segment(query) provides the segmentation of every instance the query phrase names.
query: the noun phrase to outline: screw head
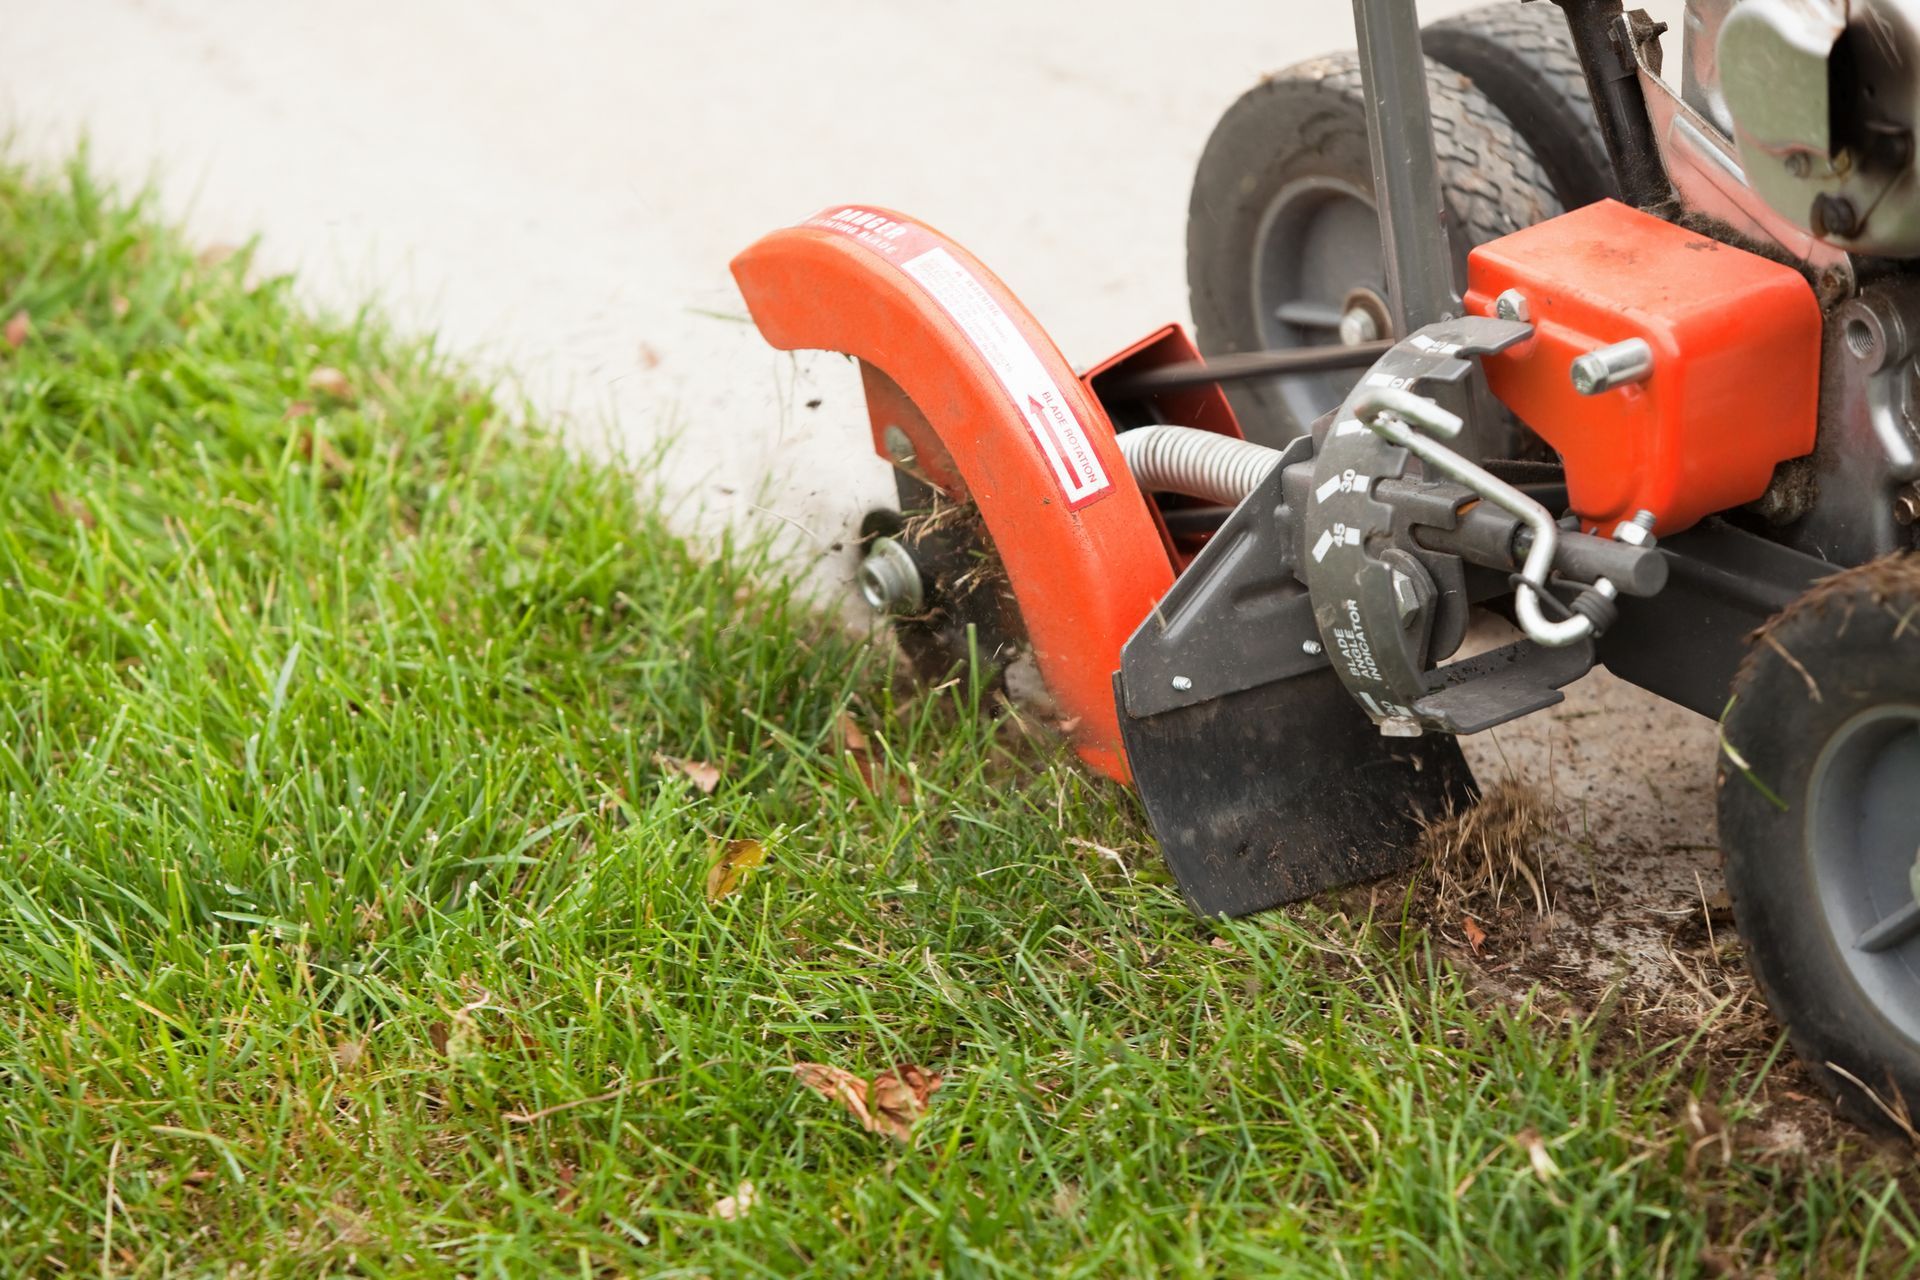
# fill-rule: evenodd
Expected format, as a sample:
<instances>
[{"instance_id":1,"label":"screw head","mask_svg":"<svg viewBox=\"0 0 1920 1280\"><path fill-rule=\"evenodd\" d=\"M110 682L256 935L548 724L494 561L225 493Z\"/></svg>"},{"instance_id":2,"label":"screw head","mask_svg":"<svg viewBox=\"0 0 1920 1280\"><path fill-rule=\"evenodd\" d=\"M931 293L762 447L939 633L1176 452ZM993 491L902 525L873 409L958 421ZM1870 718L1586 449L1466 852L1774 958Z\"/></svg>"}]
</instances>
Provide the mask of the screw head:
<instances>
[{"instance_id":1,"label":"screw head","mask_svg":"<svg viewBox=\"0 0 1920 1280\"><path fill-rule=\"evenodd\" d=\"M1317 640L1309 639L1302 642L1302 651L1309 656L1320 656L1323 652L1323 647Z\"/></svg>"},{"instance_id":2,"label":"screw head","mask_svg":"<svg viewBox=\"0 0 1920 1280\"><path fill-rule=\"evenodd\" d=\"M1616 526L1613 535L1614 539L1623 543L1638 547L1646 546L1653 541L1653 535L1649 530L1634 522L1624 521Z\"/></svg>"},{"instance_id":3,"label":"screw head","mask_svg":"<svg viewBox=\"0 0 1920 1280\"><path fill-rule=\"evenodd\" d=\"M1527 298L1518 289L1509 289L1502 292L1495 300L1495 313L1497 318L1508 321L1525 322L1530 321L1530 308Z\"/></svg>"},{"instance_id":4,"label":"screw head","mask_svg":"<svg viewBox=\"0 0 1920 1280\"><path fill-rule=\"evenodd\" d=\"M1192 690L1193 684L1191 679L1182 675L1177 675L1171 678L1171 685L1174 690L1181 692L1186 692Z\"/></svg>"},{"instance_id":5,"label":"screw head","mask_svg":"<svg viewBox=\"0 0 1920 1280\"><path fill-rule=\"evenodd\" d=\"M1342 345L1353 346L1377 340L1380 336L1379 324L1371 311L1363 307L1355 306L1344 312L1338 325L1338 335Z\"/></svg>"}]
</instances>

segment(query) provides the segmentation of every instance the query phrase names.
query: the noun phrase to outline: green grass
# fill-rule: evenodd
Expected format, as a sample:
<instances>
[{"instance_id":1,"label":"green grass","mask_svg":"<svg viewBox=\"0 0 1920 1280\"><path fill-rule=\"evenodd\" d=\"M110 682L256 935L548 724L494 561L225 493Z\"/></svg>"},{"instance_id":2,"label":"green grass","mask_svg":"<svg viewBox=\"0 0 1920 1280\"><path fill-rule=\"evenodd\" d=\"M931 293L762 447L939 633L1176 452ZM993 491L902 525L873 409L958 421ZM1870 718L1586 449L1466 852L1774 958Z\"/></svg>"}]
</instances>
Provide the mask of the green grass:
<instances>
[{"instance_id":1,"label":"green grass","mask_svg":"<svg viewBox=\"0 0 1920 1280\"><path fill-rule=\"evenodd\" d=\"M1684 1103L1700 1093L1751 1131L1754 1073L1714 1071L1697 1044L1644 1041L1604 1011L1576 1023L1473 996L1416 929L1316 905L1229 925L1193 920L1164 881L1132 799L957 686L931 695L895 692L885 655L815 618L752 548L701 560L672 538L623 472L569 455L422 345L300 312L285 281L249 282L246 257L207 263L75 171L51 185L0 173L0 317L32 317L20 348L0 347L0 1270L17 1275L769 1275L1684 1275L1714 1268L1884 1276L1911 1269L1919 1224L1888 1164L1851 1155L1761 1156L1744 1140L1695 1146ZM907 1147L868 1131L793 1079L799 1061L873 1073L906 1061L946 1076ZM717 903L704 890L717 847L757 838L769 860ZM724 777L707 797L655 755L713 761ZM875 768L833 750L845 714L872 736ZM734 1221L712 1213L744 1181L757 1199ZM309 386L318 367L344 371L346 396Z\"/></svg>"}]
</instances>

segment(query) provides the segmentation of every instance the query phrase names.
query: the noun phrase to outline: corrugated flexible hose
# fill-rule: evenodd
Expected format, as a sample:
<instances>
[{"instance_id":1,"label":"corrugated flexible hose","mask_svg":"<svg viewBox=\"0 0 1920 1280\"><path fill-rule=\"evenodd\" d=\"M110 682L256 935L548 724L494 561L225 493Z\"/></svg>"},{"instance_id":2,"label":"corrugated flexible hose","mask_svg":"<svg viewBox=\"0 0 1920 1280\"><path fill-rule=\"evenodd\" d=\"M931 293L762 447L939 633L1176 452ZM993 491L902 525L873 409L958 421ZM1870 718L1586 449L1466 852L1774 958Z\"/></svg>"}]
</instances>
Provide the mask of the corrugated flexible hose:
<instances>
[{"instance_id":1,"label":"corrugated flexible hose","mask_svg":"<svg viewBox=\"0 0 1920 1280\"><path fill-rule=\"evenodd\" d=\"M1115 438L1137 484L1145 491L1178 493L1222 505L1237 505L1266 477L1281 458L1281 450L1190 427L1152 425L1121 432Z\"/></svg>"}]
</instances>

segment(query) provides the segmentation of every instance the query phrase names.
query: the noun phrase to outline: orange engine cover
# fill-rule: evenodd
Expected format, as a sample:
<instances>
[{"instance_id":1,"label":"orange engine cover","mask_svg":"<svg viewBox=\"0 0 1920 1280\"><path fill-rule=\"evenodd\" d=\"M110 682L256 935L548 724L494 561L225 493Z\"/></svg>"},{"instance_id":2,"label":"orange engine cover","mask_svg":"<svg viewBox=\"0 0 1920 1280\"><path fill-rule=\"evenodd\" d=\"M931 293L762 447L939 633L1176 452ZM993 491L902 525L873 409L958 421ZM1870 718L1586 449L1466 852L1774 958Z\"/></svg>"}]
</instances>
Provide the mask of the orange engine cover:
<instances>
[{"instance_id":1,"label":"orange engine cover","mask_svg":"<svg viewBox=\"0 0 1920 1280\"><path fill-rule=\"evenodd\" d=\"M1525 297L1535 337L1484 362L1491 389L1519 418L1558 450L1564 462L1572 509L1588 531L1607 531L1644 509L1656 514L1656 532L1678 532L1706 516L1762 497L1777 463L1810 453L1815 442L1822 314L1809 285L1797 271L1612 201L1604 200L1482 245L1470 254L1467 310L1489 316L1500 293L1513 288ZM1590 396L1575 391L1569 369L1576 358L1597 347L1632 338L1643 338L1653 350L1653 370L1643 381Z\"/></svg>"}]
</instances>

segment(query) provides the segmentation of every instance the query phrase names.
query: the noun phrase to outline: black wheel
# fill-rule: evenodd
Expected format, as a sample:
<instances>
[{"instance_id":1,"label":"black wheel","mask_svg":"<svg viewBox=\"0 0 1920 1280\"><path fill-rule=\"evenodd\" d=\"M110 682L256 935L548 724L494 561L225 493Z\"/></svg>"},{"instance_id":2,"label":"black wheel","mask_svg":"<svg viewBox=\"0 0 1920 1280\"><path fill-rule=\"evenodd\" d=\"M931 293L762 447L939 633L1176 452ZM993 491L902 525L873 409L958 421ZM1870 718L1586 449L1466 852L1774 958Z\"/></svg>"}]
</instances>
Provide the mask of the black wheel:
<instances>
[{"instance_id":1,"label":"black wheel","mask_svg":"<svg viewBox=\"0 0 1920 1280\"><path fill-rule=\"evenodd\" d=\"M1617 183L1601 135L1587 85L1562 11L1552 3L1517 4L1509 0L1465 12L1427 27L1421 37L1427 56L1466 77L1510 119L1545 171L1562 206L1570 210L1619 193Z\"/></svg>"},{"instance_id":2,"label":"black wheel","mask_svg":"<svg viewBox=\"0 0 1920 1280\"><path fill-rule=\"evenodd\" d=\"M1316 346L1388 335L1382 250L1375 208L1360 73L1352 54L1313 60L1271 77L1242 96L1223 116L1208 141L1196 173L1188 222L1188 277L1198 345L1207 355ZM1428 62L1428 86L1438 162L1459 280L1463 282L1470 248L1562 212L1546 173L1504 114L1461 74ZM1341 401L1359 375L1350 371L1236 384L1228 391L1249 438L1281 445Z\"/></svg>"},{"instance_id":3,"label":"black wheel","mask_svg":"<svg viewBox=\"0 0 1920 1280\"><path fill-rule=\"evenodd\" d=\"M1852 1117L1886 1126L1892 1113L1920 1117L1920 791L1920 554L1904 554L1848 571L1823 582L1773 620L1758 636L1736 680L1724 724L1719 790L1719 830L1730 897L1758 984L1806 1066Z\"/></svg>"}]
</instances>

